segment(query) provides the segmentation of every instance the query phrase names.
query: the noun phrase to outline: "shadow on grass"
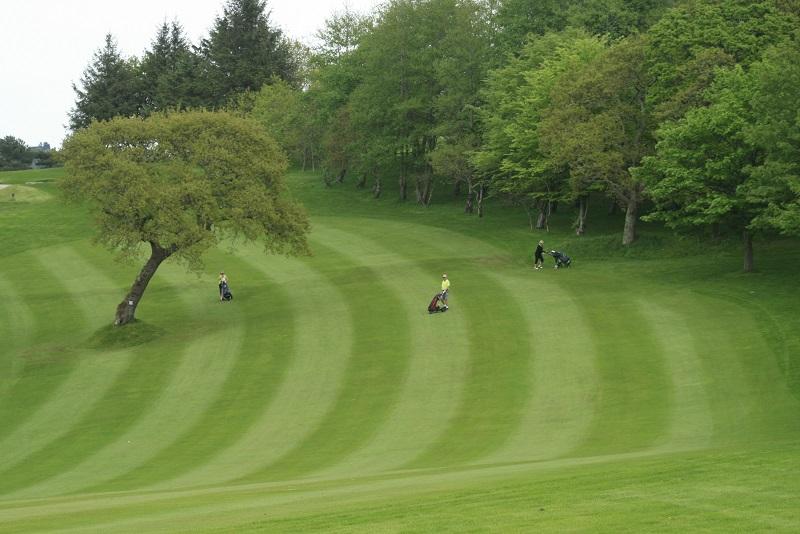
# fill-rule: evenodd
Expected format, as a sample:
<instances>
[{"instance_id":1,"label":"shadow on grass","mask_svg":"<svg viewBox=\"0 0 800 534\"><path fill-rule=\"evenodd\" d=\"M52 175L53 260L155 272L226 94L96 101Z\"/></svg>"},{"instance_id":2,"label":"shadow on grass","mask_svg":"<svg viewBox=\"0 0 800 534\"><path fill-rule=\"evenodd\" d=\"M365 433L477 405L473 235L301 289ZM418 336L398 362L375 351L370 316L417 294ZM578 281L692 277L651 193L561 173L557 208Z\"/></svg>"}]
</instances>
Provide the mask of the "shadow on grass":
<instances>
[{"instance_id":1,"label":"shadow on grass","mask_svg":"<svg viewBox=\"0 0 800 534\"><path fill-rule=\"evenodd\" d=\"M156 340L163 336L165 332L163 329L135 319L133 322L122 326L108 325L101 328L96 331L84 342L85 348L104 350L116 350L128 348L145 344Z\"/></svg>"}]
</instances>

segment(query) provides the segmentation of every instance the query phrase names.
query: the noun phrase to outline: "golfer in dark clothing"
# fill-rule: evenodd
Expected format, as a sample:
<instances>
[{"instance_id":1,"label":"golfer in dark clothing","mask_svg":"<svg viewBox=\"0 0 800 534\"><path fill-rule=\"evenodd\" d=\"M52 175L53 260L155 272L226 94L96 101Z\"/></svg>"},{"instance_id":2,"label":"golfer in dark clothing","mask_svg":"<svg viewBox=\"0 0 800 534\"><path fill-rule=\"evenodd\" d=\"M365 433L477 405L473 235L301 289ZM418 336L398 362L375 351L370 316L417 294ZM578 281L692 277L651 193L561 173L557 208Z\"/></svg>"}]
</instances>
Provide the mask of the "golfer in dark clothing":
<instances>
[{"instance_id":1,"label":"golfer in dark clothing","mask_svg":"<svg viewBox=\"0 0 800 534\"><path fill-rule=\"evenodd\" d=\"M541 239L538 244L534 254L535 262L534 268L538 270L543 268L543 261L544 263L543 254L543 244L545 243Z\"/></svg>"}]
</instances>

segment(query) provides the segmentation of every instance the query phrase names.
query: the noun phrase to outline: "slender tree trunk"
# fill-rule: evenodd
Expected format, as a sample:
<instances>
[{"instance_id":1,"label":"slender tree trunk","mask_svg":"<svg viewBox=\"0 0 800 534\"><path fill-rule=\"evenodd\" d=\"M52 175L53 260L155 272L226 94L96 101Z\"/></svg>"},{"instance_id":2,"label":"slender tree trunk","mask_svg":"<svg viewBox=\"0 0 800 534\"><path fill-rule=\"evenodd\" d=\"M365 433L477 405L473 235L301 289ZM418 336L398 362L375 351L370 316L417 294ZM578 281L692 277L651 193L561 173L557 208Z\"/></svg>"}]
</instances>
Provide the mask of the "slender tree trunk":
<instances>
[{"instance_id":1,"label":"slender tree trunk","mask_svg":"<svg viewBox=\"0 0 800 534\"><path fill-rule=\"evenodd\" d=\"M623 233L623 239L622 244L627 246L633 243L637 239L636 226L638 218L638 197L633 193L627 202L625 218L625 223Z\"/></svg>"},{"instance_id":2,"label":"slender tree trunk","mask_svg":"<svg viewBox=\"0 0 800 534\"><path fill-rule=\"evenodd\" d=\"M576 235L580 236L585 234L586 226L586 221L588 213L588 195L581 195L578 199L578 216L576 222Z\"/></svg>"},{"instance_id":3,"label":"slender tree trunk","mask_svg":"<svg viewBox=\"0 0 800 534\"><path fill-rule=\"evenodd\" d=\"M136 310L145 290L160 264L172 254L173 252L162 248L151 241L151 253L150 257L140 272L127 295L117 307L115 317L114 324L118 326L124 325L134 320Z\"/></svg>"},{"instance_id":4,"label":"slender tree trunk","mask_svg":"<svg viewBox=\"0 0 800 534\"><path fill-rule=\"evenodd\" d=\"M752 234L748 231L744 229L743 235L744 255L744 259L743 266L744 272L748 273L753 272L754 268L753 247L753 238Z\"/></svg>"},{"instance_id":5,"label":"slender tree trunk","mask_svg":"<svg viewBox=\"0 0 800 534\"><path fill-rule=\"evenodd\" d=\"M399 193L401 201L407 201L407 180L404 169L400 176L399 181Z\"/></svg>"},{"instance_id":6,"label":"slender tree trunk","mask_svg":"<svg viewBox=\"0 0 800 534\"><path fill-rule=\"evenodd\" d=\"M477 207L478 213L478 217L481 218L483 217L483 207L482 203L484 198L485 188L483 184L481 184L478 190Z\"/></svg>"},{"instance_id":7,"label":"slender tree trunk","mask_svg":"<svg viewBox=\"0 0 800 534\"><path fill-rule=\"evenodd\" d=\"M373 195L375 199L380 198L381 194L381 181L380 177L376 177L375 183L373 189Z\"/></svg>"},{"instance_id":8,"label":"slender tree trunk","mask_svg":"<svg viewBox=\"0 0 800 534\"><path fill-rule=\"evenodd\" d=\"M474 211L474 188L472 182L468 180L468 189L467 196L465 204L464 212L471 215Z\"/></svg>"},{"instance_id":9,"label":"slender tree trunk","mask_svg":"<svg viewBox=\"0 0 800 534\"><path fill-rule=\"evenodd\" d=\"M525 204L523 206L527 216L529 223L529 227L531 232L535 231L534 230L533 213L533 211L529 205Z\"/></svg>"}]
</instances>

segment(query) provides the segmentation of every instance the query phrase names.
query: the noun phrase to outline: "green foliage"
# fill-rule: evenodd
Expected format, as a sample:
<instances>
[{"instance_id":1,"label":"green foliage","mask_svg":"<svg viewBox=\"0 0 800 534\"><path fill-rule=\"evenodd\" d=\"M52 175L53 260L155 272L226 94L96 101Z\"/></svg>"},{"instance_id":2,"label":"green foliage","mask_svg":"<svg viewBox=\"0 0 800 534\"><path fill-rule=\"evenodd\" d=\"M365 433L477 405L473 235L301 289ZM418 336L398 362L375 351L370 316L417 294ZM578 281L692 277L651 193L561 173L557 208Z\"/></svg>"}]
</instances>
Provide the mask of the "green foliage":
<instances>
[{"instance_id":1,"label":"green foliage","mask_svg":"<svg viewBox=\"0 0 800 534\"><path fill-rule=\"evenodd\" d=\"M176 21L169 25L165 22L158 30L150 49L146 51L141 61L140 72L143 86L142 105L144 114L171 109L183 109L207 105L207 99L203 96L208 90L201 81L202 61L193 51L180 25Z\"/></svg>"},{"instance_id":2,"label":"green foliage","mask_svg":"<svg viewBox=\"0 0 800 534\"><path fill-rule=\"evenodd\" d=\"M274 76L290 81L296 81L297 66L293 60L290 46L280 30L270 24L266 0L227 0L222 15L217 17L207 39L201 42L201 53L208 63L209 96L215 106L222 106L235 94L246 90L257 91Z\"/></svg>"},{"instance_id":3,"label":"green foliage","mask_svg":"<svg viewBox=\"0 0 800 534\"><path fill-rule=\"evenodd\" d=\"M117 116L131 117L140 114L142 106L140 94L141 81L137 74L139 66L136 58L126 59L122 57L111 34L106 34L104 47L95 53L93 61L85 70L80 81L81 88L73 84L73 89L77 96L75 106L69 113L71 130L76 130L86 127L93 121L107 120Z\"/></svg>"},{"instance_id":4,"label":"green foliage","mask_svg":"<svg viewBox=\"0 0 800 534\"><path fill-rule=\"evenodd\" d=\"M63 150L67 175L61 184L68 198L78 201L88 200L94 209L99 229L98 240L111 248L128 254L137 252L140 243L150 243L171 252L194 266L199 265L201 254L225 235L241 236L249 240L262 240L267 251L305 254L308 223L300 208L285 199L281 176L286 167L285 158L276 144L256 123L221 112L187 112L154 115L144 120L119 118L93 125L76 133L66 141Z\"/></svg>"},{"instance_id":5,"label":"green foliage","mask_svg":"<svg viewBox=\"0 0 800 534\"><path fill-rule=\"evenodd\" d=\"M541 145L541 130L544 117L551 105L553 97L563 90L562 79L570 73L580 70L600 54L605 46L603 41L579 31L569 31L561 33L550 33L530 40L519 56L510 60L505 66L490 73L484 94L485 104L483 108L484 144L474 155L473 161L482 172L491 176L492 189L531 209L539 200L556 200L573 196L565 182L564 169L566 165L545 153Z\"/></svg>"},{"instance_id":6,"label":"green foliage","mask_svg":"<svg viewBox=\"0 0 800 534\"><path fill-rule=\"evenodd\" d=\"M666 124L660 129L656 155L646 159L639 173L652 184L651 194L657 208L648 218L663 221L674 227L696 226L713 224L739 232L745 230L800 235L800 227L797 223L800 210L800 126L797 111L786 104L800 96L800 68L796 42L790 41L768 51L763 60L754 64L748 72L739 66L719 73L706 96L710 102L709 107L691 109L681 121Z\"/></svg>"},{"instance_id":7,"label":"green foliage","mask_svg":"<svg viewBox=\"0 0 800 534\"><path fill-rule=\"evenodd\" d=\"M751 119L743 131L746 142L759 151L761 158L746 168L749 178L744 188L747 195L764 203L766 207L753 221L753 227L773 229L788 235L800 236L800 113L794 103L800 102L800 51L796 38L784 42L766 52L764 59L754 65L748 75L754 87L752 97L748 100L751 107Z\"/></svg>"},{"instance_id":8,"label":"green foliage","mask_svg":"<svg viewBox=\"0 0 800 534\"><path fill-rule=\"evenodd\" d=\"M313 122L314 115L309 108L310 100L306 94L293 88L289 83L276 77L272 79L270 84L265 85L256 93L252 95L252 100L249 104L249 116L258 122L289 156L291 162L296 165L303 166L312 158L319 144L319 133Z\"/></svg>"},{"instance_id":9,"label":"green foliage","mask_svg":"<svg viewBox=\"0 0 800 534\"><path fill-rule=\"evenodd\" d=\"M21 169L30 165L32 159L29 153L27 145L23 140L10 135L0 139L0 170L6 170Z\"/></svg>"},{"instance_id":10,"label":"green foliage","mask_svg":"<svg viewBox=\"0 0 800 534\"><path fill-rule=\"evenodd\" d=\"M747 65L758 59L765 49L787 37L800 23L800 19L780 9L777 2L770 0L702 0L685 3L665 13L661 19L649 29L647 55L648 73L652 83L647 97L661 118L676 119L693 106L704 105L703 94L713 79L715 67L737 64Z\"/></svg>"}]
</instances>

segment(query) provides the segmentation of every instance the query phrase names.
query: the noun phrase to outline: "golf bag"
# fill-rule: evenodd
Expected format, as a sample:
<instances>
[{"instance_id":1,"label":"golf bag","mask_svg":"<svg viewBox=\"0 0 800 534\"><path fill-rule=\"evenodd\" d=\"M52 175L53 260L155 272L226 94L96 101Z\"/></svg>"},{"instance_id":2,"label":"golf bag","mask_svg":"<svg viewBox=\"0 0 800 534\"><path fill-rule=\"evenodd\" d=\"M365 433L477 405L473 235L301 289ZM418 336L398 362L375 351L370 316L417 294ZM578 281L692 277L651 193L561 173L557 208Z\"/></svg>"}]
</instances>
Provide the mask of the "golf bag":
<instances>
[{"instance_id":1,"label":"golf bag","mask_svg":"<svg viewBox=\"0 0 800 534\"><path fill-rule=\"evenodd\" d=\"M439 306L442 300L442 293L437 293L433 298L428 307L429 314L440 312L444 312L447 311L447 307L443 306Z\"/></svg>"},{"instance_id":2,"label":"golf bag","mask_svg":"<svg viewBox=\"0 0 800 534\"><path fill-rule=\"evenodd\" d=\"M555 267L556 269L564 267L570 267L571 263L571 258L562 253L558 251L553 250L548 253L554 258L556 264Z\"/></svg>"},{"instance_id":3,"label":"golf bag","mask_svg":"<svg viewBox=\"0 0 800 534\"><path fill-rule=\"evenodd\" d=\"M222 286L222 296L223 300L228 301L232 300L233 296L227 283L223 283Z\"/></svg>"}]
</instances>

